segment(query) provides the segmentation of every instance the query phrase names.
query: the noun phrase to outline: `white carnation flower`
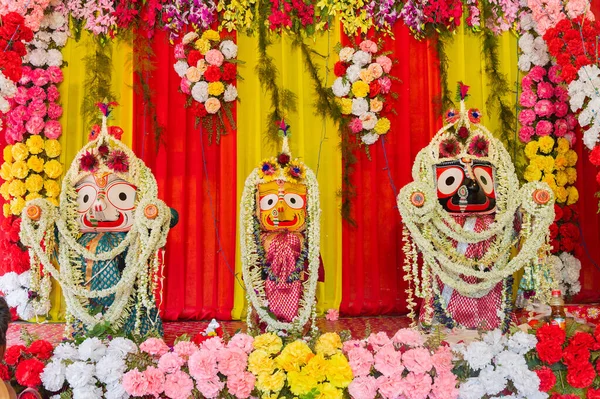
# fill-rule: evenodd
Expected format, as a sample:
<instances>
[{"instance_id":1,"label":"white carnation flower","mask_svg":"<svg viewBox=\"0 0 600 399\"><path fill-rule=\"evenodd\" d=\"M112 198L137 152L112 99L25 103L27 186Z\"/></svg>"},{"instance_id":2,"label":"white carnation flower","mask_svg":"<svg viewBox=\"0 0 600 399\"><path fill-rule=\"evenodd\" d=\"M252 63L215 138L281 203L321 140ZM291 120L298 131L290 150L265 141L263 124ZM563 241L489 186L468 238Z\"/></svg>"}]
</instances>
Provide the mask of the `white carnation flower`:
<instances>
[{"instance_id":1,"label":"white carnation flower","mask_svg":"<svg viewBox=\"0 0 600 399\"><path fill-rule=\"evenodd\" d=\"M465 360L469 363L470 367L474 370L479 370L490 364L494 355L490 347L485 342L476 341L468 345L465 350L464 355Z\"/></svg>"},{"instance_id":2,"label":"white carnation flower","mask_svg":"<svg viewBox=\"0 0 600 399\"><path fill-rule=\"evenodd\" d=\"M97 362L96 367L96 376L100 382L107 384L119 382L125 372L127 371L127 367L123 358L115 356L110 355L102 358Z\"/></svg>"},{"instance_id":3,"label":"white carnation flower","mask_svg":"<svg viewBox=\"0 0 600 399\"><path fill-rule=\"evenodd\" d=\"M226 40L220 43L219 48L221 52L222 52L226 60L227 59L233 59L237 57L238 48L237 46L233 41L229 40Z\"/></svg>"},{"instance_id":4,"label":"white carnation flower","mask_svg":"<svg viewBox=\"0 0 600 399\"><path fill-rule=\"evenodd\" d=\"M194 41L198 38L198 34L194 32L189 32L183 37L182 42L183 45L186 45Z\"/></svg>"},{"instance_id":5,"label":"white carnation flower","mask_svg":"<svg viewBox=\"0 0 600 399\"><path fill-rule=\"evenodd\" d=\"M521 30L527 31L528 30L534 29L536 28L536 24L534 19L533 18L532 13L526 12L522 12L519 16L518 22L519 22ZM525 4L525 7L527 7L527 4Z\"/></svg>"},{"instance_id":6,"label":"white carnation flower","mask_svg":"<svg viewBox=\"0 0 600 399\"><path fill-rule=\"evenodd\" d=\"M347 80L343 79L342 77L338 77L334 82L332 86L332 90L335 96L338 97L342 97L347 96L351 89L351 83Z\"/></svg>"},{"instance_id":7,"label":"white carnation flower","mask_svg":"<svg viewBox=\"0 0 600 399\"><path fill-rule=\"evenodd\" d=\"M506 350L497 355L495 360L496 370L504 375L513 379L519 369L524 367L527 368L526 360L523 356L513 352Z\"/></svg>"},{"instance_id":8,"label":"white carnation flower","mask_svg":"<svg viewBox=\"0 0 600 399\"><path fill-rule=\"evenodd\" d=\"M518 69L524 72L528 72L531 68L531 62L532 64L531 55L529 54L522 54L519 56L518 63Z\"/></svg>"},{"instance_id":9,"label":"white carnation flower","mask_svg":"<svg viewBox=\"0 0 600 399\"><path fill-rule=\"evenodd\" d=\"M65 17L66 16L59 12L54 12L50 14L49 23L49 28L52 30L56 30L66 25L67 21Z\"/></svg>"},{"instance_id":10,"label":"white carnation flower","mask_svg":"<svg viewBox=\"0 0 600 399\"><path fill-rule=\"evenodd\" d=\"M97 361L105 355L107 349L105 345L96 337L88 338L79 345L79 359L85 361L89 360L93 361Z\"/></svg>"},{"instance_id":11,"label":"white carnation flower","mask_svg":"<svg viewBox=\"0 0 600 399\"><path fill-rule=\"evenodd\" d=\"M63 60L62 54L59 50L55 49L49 49L48 52L47 65L50 66L56 66L58 67L62 66Z\"/></svg>"},{"instance_id":12,"label":"white carnation flower","mask_svg":"<svg viewBox=\"0 0 600 399\"><path fill-rule=\"evenodd\" d=\"M581 288L581 285L579 281L575 282L576 283L571 284L570 293L571 295L575 295L580 292Z\"/></svg>"},{"instance_id":13,"label":"white carnation flower","mask_svg":"<svg viewBox=\"0 0 600 399\"><path fill-rule=\"evenodd\" d=\"M35 40L35 39L30 42L30 44L33 46L39 49L44 49L44 50L48 48L48 42L47 42L40 40Z\"/></svg>"},{"instance_id":14,"label":"white carnation flower","mask_svg":"<svg viewBox=\"0 0 600 399\"><path fill-rule=\"evenodd\" d=\"M372 57L370 53L360 50L356 51L352 57L353 65L357 65L361 68L366 65L371 63Z\"/></svg>"},{"instance_id":15,"label":"white carnation flower","mask_svg":"<svg viewBox=\"0 0 600 399\"><path fill-rule=\"evenodd\" d=\"M367 145L371 145L375 143L379 139L379 135L377 133L371 132L373 133L368 133L363 135L361 138L362 142Z\"/></svg>"},{"instance_id":16,"label":"white carnation flower","mask_svg":"<svg viewBox=\"0 0 600 399\"><path fill-rule=\"evenodd\" d=\"M367 112L369 108L369 104L365 98L354 98L352 101L352 114L356 116L360 116L366 112Z\"/></svg>"},{"instance_id":17,"label":"white carnation flower","mask_svg":"<svg viewBox=\"0 0 600 399\"><path fill-rule=\"evenodd\" d=\"M33 50L28 53L28 59L31 64L36 67L41 67L47 64L48 56L48 54L46 50L37 48Z\"/></svg>"},{"instance_id":18,"label":"white carnation flower","mask_svg":"<svg viewBox=\"0 0 600 399\"><path fill-rule=\"evenodd\" d=\"M30 271L26 271L17 276L21 287L28 288L30 287L31 279L31 275Z\"/></svg>"},{"instance_id":19,"label":"white carnation flower","mask_svg":"<svg viewBox=\"0 0 600 399\"><path fill-rule=\"evenodd\" d=\"M5 113L7 113L10 109L10 104L4 97L0 95L0 112Z\"/></svg>"},{"instance_id":20,"label":"white carnation flower","mask_svg":"<svg viewBox=\"0 0 600 399\"><path fill-rule=\"evenodd\" d=\"M507 381L506 377L496 371L492 365L489 365L482 369L478 377L482 383L488 395L495 395L506 389Z\"/></svg>"},{"instance_id":21,"label":"white carnation flower","mask_svg":"<svg viewBox=\"0 0 600 399\"><path fill-rule=\"evenodd\" d=\"M69 36L67 32L57 31L52 34L52 39L55 43L57 46L61 47L65 46Z\"/></svg>"},{"instance_id":22,"label":"white carnation flower","mask_svg":"<svg viewBox=\"0 0 600 399\"><path fill-rule=\"evenodd\" d=\"M26 290L22 289L19 289L12 291L5 296L6 301L9 307L17 307L23 304L26 304L29 300L28 292Z\"/></svg>"},{"instance_id":23,"label":"white carnation flower","mask_svg":"<svg viewBox=\"0 0 600 399\"><path fill-rule=\"evenodd\" d=\"M66 367L66 371L65 375L67 381L72 388L83 388L96 383L96 379L94 377L95 369L95 365L82 362L78 361L73 363Z\"/></svg>"},{"instance_id":24,"label":"white carnation flower","mask_svg":"<svg viewBox=\"0 0 600 399\"><path fill-rule=\"evenodd\" d=\"M595 146L598 141L599 136L600 132L600 128L596 125L595 125L590 128L584 132L583 138L583 142L586 147L590 150L592 150Z\"/></svg>"},{"instance_id":25,"label":"white carnation flower","mask_svg":"<svg viewBox=\"0 0 600 399\"><path fill-rule=\"evenodd\" d=\"M339 57L342 62L349 62L351 61L354 54L354 49L350 47L345 47L341 49L339 53Z\"/></svg>"},{"instance_id":26,"label":"white carnation flower","mask_svg":"<svg viewBox=\"0 0 600 399\"><path fill-rule=\"evenodd\" d=\"M352 83L353 83L359 79L361 67L357 65L352 65L347 68L346 73L346 79Z\"/></svg>"},{"instance_id":27,"label":"white carnation flower","mask_svg":"<svg viewBox=\"0 0 600 399\"><path fill-rule=\"evenodd\" d=\"M40 376L42 382L45 389L49 391L54 392L59 391L63 386L65 381L65 377L66 369L62 362L56 360L47 364L44 369Z\"/></svg>"},{"instance_id":28,"label":"white carnation flower","mask_svg":"<svg viewBox=\"0 0 600 399\"><path fill-rule=\"evenodd\" d=\"M236 100L238 96L237 88L234 85L230 84L226 87L224 94L223 94L225 103L226 102L231 102Z\"/></svg>"},{"instance_id":29,"label":"white carnation flower","mask_svg":"<svg viewBox=\"0 0 600 399\"><path fill-rule=\"evenodd\" d=\"M204 81L202 81L195 83L192 87L191 92L192 96L197 102L204 103L208 98L208 83Z\"/></svg>"},{"instance_id":30,"label":"white carnation flower","mask_svg":"<svg viewBox=\"0 0 600 399\"><path fill-rule=\"evenodd\" d=\"M539 392L540 379L536 373L528 369L526 365L514 368L512 373L511 378L515 387L520 395L525 398L529 399L535 397Z\"/></svg>"},{"instance_id":31,"label":"white carnation flower","mask_svg":"<svg viewBox=\"0 0 600 399\"><path fill-rule=\"evenodd\" d=\"M130 397L130 395L128 394L120 383L114 383L112 384L108 384L106 387L106 391L104 395L104 399L126 399Z\"/></svg>"},{"instance_id":32,"label":"white carnation flower","mask_svg":"<svg viewBox=\"0 0 600 399\"><path fill-rule=\"evenodd\" d=\"M25 320L27 320L31 319L36 315L33 306L28 302L24 302L15 307L18 315L20 319ZM50 307L49 305L46 309L49 311Z\"/></svg>"},{"instance_id":33,"label":"white carnation flower","mask_svg":"<svg viewBox=\"0 0 600 399\"><path fill-rule=\"evenodd\" d=\"M179 77L181 78L185 76L188 68L189 68L187 61L183 60L179 60L174 64L174 68Z\"/></svg>"},{"instance_id":34,"label":"white carnation flower","mask_svg":"<svg viewBox=\"0 0 600 399\"><path fill-rule=\"evenodd\" d=\"M494 330L489 332L485 334L483 338L483 342L487 344L492 352L493 356L494 356L503 351L505 347L506 343L506 338L498 328Z\"/></svg>"},{"instance_id":35,"label":"white carnation flower","mask_svg":"<svg viewBox=\"0 0 600 399\"><path fill-rule=\"evenodd\" d=\"M19 275L14 272L8 272L0 277L0 291L6 294L21 288L21 284L19 280Z\"/></svg>"},{"instance_id":36,"label":"white carnation flower","mask_svg":"<svg viewBox=\"0 0 600 399\"><path fill-rule=\"evenodd\" d=\"M74 360L79 359L79 352L73 343L60 343L54 350L53 355L53 359L64 360Z\"/></svg>"},{"instance_id":37,"label":"white carnation flower","mask_svg":"<svg viewBox=\"0 0 600 399\"><path fill-rule=\"evenodd\" d=\"M121 358L125 358L129 353L138 353L138 348L136 344L132 340L125 338L121 337L117 337L110 341L106 354L108 356L117 356Z\"/></svg>"},{"instance_id":38,"label":"white carnation flower","mask_svg":"<svg viewBox=\"0 0 600 399\"><path fill-rule=\"evenodd\" d=\"M479 378L470 378L459 386L459 399L481 399L485 395L486 391Z\"/></svg>"},{"instance_id":39,"label":"white carnation flower","mask_svg":"<svg viewBox=\"0 0 600 399\"><path fill-rule=\"evenodd\" d=\"M73 399L103 399L103 389L94 385L89 385L82 387L73 389Z\"/></svg>"},{"instance_id":40,"label":"white carnation flower","mask_svg":"<svg viewBox=\"0 0 600 399\"><path fill-rule=\"evenodd\" d=\"M537 340L534 335L525 333L520 331L511 336L508 340L507 345L509 350L520 355L524 355L534 348L537 344Z\"/></svg>"},{"instance_id":41,"label":"white carnation flower","mask_svg":"<svg viewBox=\"0 0 600 399\"><path fill-rule=\"evenodd\" d=\"M524 53L529 53L533 51L534 49L534 38L532 34L528 32L520 36L518 43L518 44L521 49Z\"/></svg>"},{"instance_id":42,"label":"white carnation flower","mask_svg":"<svg viewBox=\"0 0 600 399\"><path fill-rule=\"evenodd\" d=\"M363 129L368 130L373 130L378 120L377 116L372 112L366 112L361 115L360 115L359 119L361 120L363 125Z\"/></svg>"},{"instance_id":43,"label":"white carnation flower","mask_svg":"<svg viewBox=\"0 0 600 399\"><path fill-rule=\"evenodd\" d=\"M43 31L41 30L37 32L34 37L36 39L47 43L50 42L51 38L51 33L47 31Z\"/></svg>"}]
</instances>

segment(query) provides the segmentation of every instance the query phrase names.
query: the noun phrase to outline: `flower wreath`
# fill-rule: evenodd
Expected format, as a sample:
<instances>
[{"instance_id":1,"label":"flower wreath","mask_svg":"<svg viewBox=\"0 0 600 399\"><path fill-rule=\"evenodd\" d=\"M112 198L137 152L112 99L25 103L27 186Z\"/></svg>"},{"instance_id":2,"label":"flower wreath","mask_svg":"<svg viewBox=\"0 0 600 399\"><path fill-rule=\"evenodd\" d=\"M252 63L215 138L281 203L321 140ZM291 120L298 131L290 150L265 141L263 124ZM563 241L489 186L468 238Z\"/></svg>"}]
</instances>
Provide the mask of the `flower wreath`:
<instances>
[{"instance_id":1,"label":"flower wreath","mask_svg":"<svg viewBox=\"0 0 600 399\"><path fill-rule=\"evenodd\" d=\"M138 316L135 329L139 328L140 306L151 307L154 301L154 290L159 286L160 264L158 252L166 243L171 217L170 209L165 203L157 198L158 190L156 181L151 171L119 138L119 128L107 128L107 118L112 104L98 104L104 115L101 129L93 131L90 137L91 141L78 152L63 181L59 208L44 199L37 199L29 202L22 214L22 228L20 237L24 245L28 247L32 265L32 291L36 287L48 287L37 294L33 307L48 308L50 289L50 275L56 279L62 287L67 306L67 323L78 320L88 327L92 327L98 323L108 322L116 328L121 326L133 308ZM136 209L133 225L121 243L110 251L97 254L93 253L76 241L81 232L77 223L77 193L74 185L85 177L96 172L109 172L137 186ZM106 261L119 255L127 250L124 269L118 284L103 290L86 290L81 284L84 280L80 267L80 256L92 261ZM105 297L115 295L114 302L104 314L92 316L85 307L90 298ZM59 270L52 264L51 255L58 253ZM133 288L137 284L137 293Z\"/></svg>"},{"instance_id":2,"label":"flower wreath","mask_svg":"<svg viewBox=\"0 0 600 399\"><path fill-rule=\"evenodd\" d=\"M500 141L494 137L481 123L479 110L465 108L466 86L461 86L461 96L460 111L451 110L446 113L447 124L438 131L428 146L421 150L417 156L412 171L414 181L403 188L396 199L404 224L405 277L414 283L416 296L423 298L432 298L432 289L439 299L440 293L437 284L431 284L430 276L434 275L464 296L482 297L499 282L525 267L545 276L538 280L537 294L542 301L548 298L553 280L546 264L550 225L554 219L554 195L546 183L540 182L527 183L520 188L512 160ZM435 184L435 166L443 162L465 158L488 161L496 170L496 209L494 222L488 229L480 232L469 231L454 220L438 201ZM482 242L490 239L490 246L484 257L475 261L462 255L453 244L453 241L470 244ZM517 242L522 237L521 251L510 260L510 250ZM523 220L520 235L514 228L515 217L520 214ZM415 316L411 290L408 300L411 318ZM418 254L423 257L423 269L420 276L418 269ZM461 276L477 278L478 283L466 283ZM488 271L484 271L482 266L494 266Z\"/></svg>"},{"instance_id":3,"label":"flower wreath","mask_svg":"<svg viewBox=\"0 0 600 399\"><path fill-rule=\"evenodd\" d=\"M246 180L240 206L240 227L241 257L243 278L246 286L246 293L248 305L247 322L250 329L252 325L251 313L253 308L257 313L260 321L266 323L268 331L300 331L310 319L313 330L316 326L315 322L316 314L316 290L318 277L320 242L320 216L319 191L317 179L313 171L298 159L292 160L288 144L287 125L284 129L282 152L278 157L263 160L259 166L252 171ZM257 193L259 184L266 183L275 180L280 180L295 183L305 184L307 188L307 212L306 225L307 250L303 251L302 259L308 258L308 278L303 284L303 292L297 317L291 322L282 322L278 320L269 312L262 274L263 270L262 248L260 243L256 210Z\"/></svg>"}]
</instances>

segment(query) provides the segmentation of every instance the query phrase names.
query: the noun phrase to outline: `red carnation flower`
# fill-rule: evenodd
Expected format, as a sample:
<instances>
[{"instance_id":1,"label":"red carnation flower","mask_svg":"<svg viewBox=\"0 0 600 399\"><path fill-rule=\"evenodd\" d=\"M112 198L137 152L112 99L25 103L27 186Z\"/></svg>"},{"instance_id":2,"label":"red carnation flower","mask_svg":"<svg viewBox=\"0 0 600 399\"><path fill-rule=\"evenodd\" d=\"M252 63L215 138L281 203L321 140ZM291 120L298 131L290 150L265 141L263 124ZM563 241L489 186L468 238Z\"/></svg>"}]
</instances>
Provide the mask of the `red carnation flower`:
<instances>
[{"instance_id":1,"label":"red carnation flower","mask_svg":"<svg viewBox=\"0 0 600 399\"><path fill-rule=\"evenodd\" d=\"M574 248L575 244L572 239L564 236L560 242L560 249L564 252L572 252Z\"/></svg>"},{"instance_id":2,"label":"red carnation flower","mask_svg":"<svg viewBox=\"0 0 600 399\"><path fill-rule=\"evenodd\" d=\"M576 388L586 388L590 386L596 377L596 373L592 365L588 362L572 367L568 367L567 372L567 382L572 386Z\"/></svg>"},{"instance_id":3,"label":"red carnation flower","mask_svg":"<svg viewBox=\"0 0 600 399\"><path fill-rule=\"evenodd\" d=\"M590 162L596 166L600 166L600 146L596 145L598 146L595 146L591 152L590 151L589 158Z\"/></svg>"},{"instance_id":4,"label":"red carnation flower","mask_svg":"<svg viewBox=\"0 0 600 399\"><path fill-rule=\"evenodd\" d=\"M370 98L374 98L378 95L380 94L381 90L381 83L380 85L378 78L377 80L373 80L369 85L369 94Z\"/></svg>"},{"instance_id":5,"label":"red carnation flower","mask_svg":"<svg viewBox=\"0 0 600 399\"><path fill-rule=\"evenodd\" d=\"M590 388L587 393L587 399L600 399L600 389L594 389Z\"/></svg>"},{"instance_id":6,"label":"red carnation flower","mask_svg":"<svg viewBox=\"0 0 600 399\"><path fill-rule=\"evenodd\" d=\"M205 79L209 82L213 82L220 81L221 77L221 72L220 70L217 66L211 65L209 66L208 66L204 74Z\"/></svg>"},{"instance_id":7,"label":"red carnation flower","mask_svg":"<svg viewBox=\"0 0 600 399\"><path fill-rule=\"evenodd\" d=\"M345 75L348 67L346 64L340 61L339 61L335 63L334 68L334 73L337 77L341 77Z\"/></svg>"},{"instance_id":8,"label":"red carnation flower","mask_svg":"<svg viewBox=\"0 0 600 399\"><path fill-rule=\"evenodd\" d=\"M52 344L45 340L36 340L27 348L27 352L35 356L41 360L47 360L52 356L53 352L53 348Z\"/></svg>"},{"instance_id":9,"label":"red carnation flower","mask_svg":"<svg viewBox=\"0 0 600 399\"><path fill-rule=\"evenodd\" d=\"M18 364L15 372L16 380L20 385L33 388L41 385L40 375L44 368L45 367L44 363L37 359L33 358L29 359L25 359Z\"/></svg>"},{"instance_id":10,"label":"red carnation flower","mask_svg":"<svg viewBox=\"0 0 600 399\"><path fill-rule=\"evenodd\" d=\"M188 55L187 60L189 66L192 67L190 66L196 67L199 60L203 58L202 54L197 50L191 50Z\"/></svg>"},{"instance_id":11,"label":"red carnation flower","mask_svg":"<svg viewBox=\"0 0 600 399\"><path fill-rule=\"evenodd\" d=\"M106 164L108 167L116 172L120 172L123 173L128 171L129 167L129 161L127 155L123 151L119 150L113 150L108 157Z\"/></svg>"},{"instance_id":12,"label":"red carnation flower","mask_svg":"<svg viewBox=\"0 0 600 399\"><path fill-rule=\"evenodd\" d=\"M556 377L551 369L547 367L540 368L542 369L534 370L540 379L540 390L544 392L548 392L553 388L556 382Z\"/></svg>"},{"instance_id":13,"label":"red carnation flower","mask_svg":"<svg viewBox=\"0 0 600 399\"><path fill-rule=\"evenodd\" d=\"M561 360L562 356L562 349L561 345L554 341L547 341L545 342L539 342L536 346L536 351L537 349L539 359L543 362L551 365Z\"/></svg>"},{"instance_id":14,"label":"red carnation flower","mask_svg":"<svg viewBox=\"0 0 600 399\"><path fill-rule=\"evenodd\" d=\"M554 223L549 227L550 235L550 240L555 239L558 233L559 229L556 223Z\"/></svg>"},{"instance_id":15,"label":"red carnation flower","mask_svg":"<svg viewBox=\"0 0 600 399\"><path fill-rule=\"evenodd\" d=\"M199 118L201 118L207 115L209 115L208 114L205 107L203 103L195 102L194 103L192 111L195 116Z\"/></svg>"},{"instance_id":16,"label":"red carnation flower","mask_svg":"<svg viewBox=\"0 0 600 399\"><path fill-rule=\"evenodd\" d=\"M566 222L570 221L574 216L573 213L573 211L575 208L567 206L566 206L562 208L562 220Z\"/></svg>"},{"instance_id":17,"label":"red carnation flower","mask_svg":"<svg viewBox=\"0 0 600 399\"><path fill-rule=\"evenodd\" d=\"M4 381L8 381L10 380L10 376L8 368L5 364L0 364L0 379Z\"/></svg>"},{"instance_id":18,"label":"red carnation flower","mask_svg":"<svg viewBox=\"0 0 600 399\"><path fill-rule=\"evenodd\" d=\"M562 330L559 326L555 325L545 324L537 330L536 335L539 342L546 342L551 341L561 346L564 344L566 338L566 334L564 330Z\"/></svg>"},{"instance_id":19,"label":"red carnation flower","mask_svg":"<svg viewBox=\"0 0 600 399\"><path fill-rule=\"evenodd\" d=\"M81 156L80 161L80 169L84 171L93 172L97 170L99 166L99 162L96 156L92 153L88 151L86 151L86 153Z\"/></svg>"},{"instance_id":20,"label":"red carnation flower","mask_svg":"<svg viewBox=\"0 0 600 399\"><path fill-rule=\"evenodd\" d=\"M563 216L563 210L559 205L555 204L554 206L555 214L555 218L554 220L555 222L560 220Z\"/></svg>"},{"instance_id":21,"label":"red carnation flower","mask_svg":"<svg viewBox=\"0 0 600 399\"><path fill-rule=\"evenodd\" d=\"M4 356L5 363L10 366L15 366L21 357L22 353L26 353L26 347L22 345L16 345L10 347L6 349Z\"/></svg>"},{"instance_id":22,"label":"red carnation flower","mask_svg":"<svg viewBox=\"0 0 600 399\"><path fill-rule=\"evenodd\" d=\"M226 63L223 65L222 80L229 83L235 81L235 80L237 76L237 68L235 64L231 63Z\"/></svg>"}]
</instances>

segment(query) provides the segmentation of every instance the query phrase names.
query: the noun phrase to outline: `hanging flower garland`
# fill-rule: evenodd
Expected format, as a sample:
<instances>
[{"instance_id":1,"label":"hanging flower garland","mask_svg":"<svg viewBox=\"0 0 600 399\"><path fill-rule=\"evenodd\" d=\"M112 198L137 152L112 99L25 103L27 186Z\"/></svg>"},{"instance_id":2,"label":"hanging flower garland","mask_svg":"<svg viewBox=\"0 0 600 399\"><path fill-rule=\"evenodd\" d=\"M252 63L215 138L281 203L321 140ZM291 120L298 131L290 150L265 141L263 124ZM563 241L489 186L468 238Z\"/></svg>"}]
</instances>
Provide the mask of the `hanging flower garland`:
<instances>
[{"instance_id":1,"label":"hanging flower garland","mask_svg":"<svg viewBox=\"0 0 600 399\"><path fill-rule=\"evenodd\" d=\"M394 96L394 92L390 94L393 77L389 74L392 68L392 60L384 53L380 49L376 43L370 40L364 40L356 47L338 47L339 61L335 64L334 71L337 77L331 88L341 109L342 114L350 120L348 124L350 131L357 136L363 144L369 146L377 142L380 136L386 134L391 126L390 120L379 113L390 112L389 106L385 105L388 95Z\"/></svg>"},{"instance_id":2,"label":"hanging flower garland","mask_svg":"<svg viewBox=\"0 0 600 399\"><path fill-rule=\"evenodd\" d=\"M235 85L237 77L237 45L231 40L222 40L218 32L213 30L205 30L201 36L194 32L190 32L183 37L182 41L175 46L175 57L177 61L174 66L175 70L181 79L180 89L188 97L188 104L193 110L197 123L201 122L203 126L209 133L209 140L214 133L218 144L221 135L226 133L228 126L235 131L235 121L233 117L233 106L238 97L237 89Z\"/></svg>"}]
</instances>

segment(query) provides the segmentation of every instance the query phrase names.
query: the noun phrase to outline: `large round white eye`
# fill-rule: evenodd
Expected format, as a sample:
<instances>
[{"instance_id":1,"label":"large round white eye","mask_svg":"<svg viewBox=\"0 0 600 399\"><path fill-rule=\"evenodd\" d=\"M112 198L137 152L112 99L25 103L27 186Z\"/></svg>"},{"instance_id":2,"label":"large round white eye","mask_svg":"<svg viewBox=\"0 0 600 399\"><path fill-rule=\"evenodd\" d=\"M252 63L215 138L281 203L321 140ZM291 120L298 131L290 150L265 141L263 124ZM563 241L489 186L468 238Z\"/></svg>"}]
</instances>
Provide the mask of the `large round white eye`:
<instances>
[{"instance_id":1,"label":"large round white eye","mask_svg":"<svg viewBox=\"0 0 600 399\"><path fill-rule=\"evenodd\" d=\"M130 210L134 208L136 195L136 188L130 184L124 183L116 183L110 187L107 191L107 197L110 203L116 208L122 210Z\"/></svg>"},{"instance_id":2,"label":"large round white eye","mask_svg":"<svg viewBox=\"0 0 600 399\"><path fill-rule=\"evenodd\" d=\"M83 213L87 212L96 199L97 191L95 187L91 185L84 185L77 190L78 194L77 200L78 204L78 212Z\"/></svg>"},{"instance_id":3,"label":"large round white eye","mask_svg":"<svg viewBox=\"0 0 600 399\"><path fill-rule=\"evenodd\" d=\"M452 167L443 171L438 178L437 183L438 191L445 195L450 195L454 193L459 187L462 183L464 178L464 173L462 169L458 167Z\"/></svg>"},{"instance_id":4,"label":"large round white eye","mask_svg":"<svg viewBox=\"0 0 600 399\"><path fill-rule=\"evenodd\" d=\"M276 204L278 200L278 196L275 194L270 194L263 197L260 201L260 209L264 211L272 209Z\"/></svg>"},{"instance_id":5,"label":"large round white eye","mask_svg":"<svg viewBox=\"0 0 600 399\"><path fill-rule=\"evenodd\" d=\"M489 168L483 167L476 167L472 170L480 186L487 195L489 195L493 192L494 188L494 183L493 178L490 173Z\"/></svg>"},{"instance_id":6,"label":"large round white eye","mask_svg":"<svg viewBox=\"0 0 600 399\"><path fill-rule=\"evenodd\" d=\"M289 194L285 194L284 199L285 201L291 208L296 209L301 209L304 205L304 200L300 195L292 193L287 193Z\"/></svg>"}]
</instances>

